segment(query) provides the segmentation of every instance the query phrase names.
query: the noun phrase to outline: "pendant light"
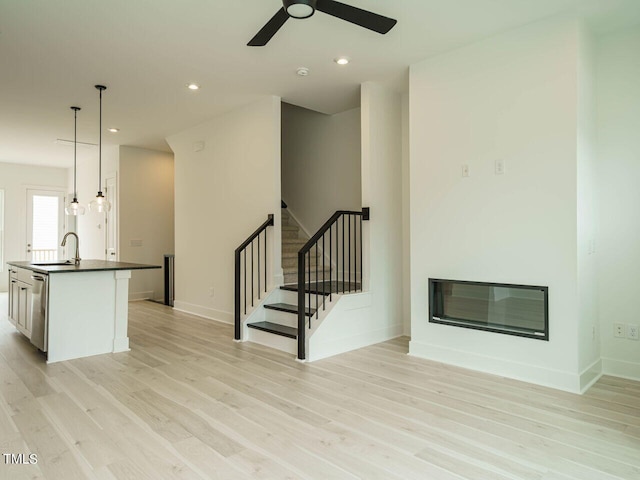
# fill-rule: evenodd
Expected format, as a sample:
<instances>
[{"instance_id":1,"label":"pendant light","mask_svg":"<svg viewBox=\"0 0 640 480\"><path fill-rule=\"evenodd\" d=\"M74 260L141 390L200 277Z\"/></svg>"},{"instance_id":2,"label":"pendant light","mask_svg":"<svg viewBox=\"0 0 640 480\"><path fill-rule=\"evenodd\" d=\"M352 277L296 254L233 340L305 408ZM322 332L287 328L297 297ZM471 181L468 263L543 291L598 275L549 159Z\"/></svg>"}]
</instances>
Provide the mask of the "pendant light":
<instances>
[{"instance_id":1,"label":"pendant light","mask_svg":"<svg viewBox=\"0 0 640 480\"><path fill-rule=\"evenodd\" d=\"M99 131L99 179L98 192L96 198L90 202L89 207L91 211L102 213L110 211L111 205L109 201L104 196L101 187L102 183L101 182L101 148L102 126L102 92L108 87L101 85L95 85L95 88L99 90L100 100L100 108Z\"/></svg>"},{"instance_id":2,"label":"pendant light","mask_svg":"<svg viewBox=\"0 0 640 480\"><path fill-rule=\"evenodd\" d=\"M79 107L74 106L70 107L74 112L74 182L73 199L65 208L65 213L68 215L76 216L85 214L85 207L80 204L77 199L77 185L76 181L77 175L77 112L82 109Z\"/></svg>"}]
</instances>

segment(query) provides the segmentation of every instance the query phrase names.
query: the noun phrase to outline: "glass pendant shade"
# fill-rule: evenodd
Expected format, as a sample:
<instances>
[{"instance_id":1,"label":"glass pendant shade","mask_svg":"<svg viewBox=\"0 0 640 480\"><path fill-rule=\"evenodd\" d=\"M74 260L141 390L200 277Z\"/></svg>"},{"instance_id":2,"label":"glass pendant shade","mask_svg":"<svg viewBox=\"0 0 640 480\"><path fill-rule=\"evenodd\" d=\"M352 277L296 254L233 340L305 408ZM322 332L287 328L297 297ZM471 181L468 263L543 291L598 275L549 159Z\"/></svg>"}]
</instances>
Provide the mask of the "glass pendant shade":
<instances>
[{"instance_id":1,"label":"glass pendant shade","mask_svg":"<svg viewBox=\"0 0 640 480\"><path fill-rule=\"evenodd\" d=\"M66 205L65 210L66 215L75 216L84 215L85 213L85 207L80 204L77 199L77 198L74 197L72 201L68 204Z\"/></svg>"},{"instance_id":2,"label":"glass pendant shade","mask_svg":"<svg viewBox=\"0 0 640 480\"><path fill-rule=\"evenodd\" d=\"M77 196L76 173L77 161L77 112L82 108L73 106L69 107L74 111L74 184L73 199L70 203L65 206L65 211L66 215L73 216L79 216L85 214L85 207L81 205L78 201Z\"/></svg>"},{"instance_id":3,"label":"glass pendant shade","mask_svg":"<svg viewBox=\"0 0 640 480\"><path fill-rule=\"evenodd\" d=\"M104 196L102 192L98 192L98 195L91 201L89 205L89 209L93 212L102 213L109 212L111 209L111 204Z\"/></svg>"}]
</instances>

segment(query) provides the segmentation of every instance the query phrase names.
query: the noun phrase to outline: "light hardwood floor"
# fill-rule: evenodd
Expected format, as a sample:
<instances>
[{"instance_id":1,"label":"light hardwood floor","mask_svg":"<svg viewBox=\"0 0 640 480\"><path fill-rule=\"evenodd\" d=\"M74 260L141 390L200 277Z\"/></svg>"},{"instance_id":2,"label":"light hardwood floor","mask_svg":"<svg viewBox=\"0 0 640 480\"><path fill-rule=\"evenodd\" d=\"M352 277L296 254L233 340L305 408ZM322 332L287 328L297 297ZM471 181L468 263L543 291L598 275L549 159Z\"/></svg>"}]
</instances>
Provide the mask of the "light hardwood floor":
<instances>
[{"instance_id":1,"label":"light hardwood floor","mask_svg":"<svg viewBox=\"0 0 640 480\"><path fill-rule=\"evenodd\" d=\"M0 300L0 453L38 453L37 465L8 465L0 457L0 479L14 480L44 478L53 480L94 479L362 479L583 480L640 479L640 383L608 377L601 379L586 395L580 396L408 357L408 338L401 338L311 364L297 363L291 356L257 345L232 342L232 327L203 320L150 302L130 303L131 352L76 360L47 366L38 352L6 320L6 295Z\"/></svg>"}]
</instances>

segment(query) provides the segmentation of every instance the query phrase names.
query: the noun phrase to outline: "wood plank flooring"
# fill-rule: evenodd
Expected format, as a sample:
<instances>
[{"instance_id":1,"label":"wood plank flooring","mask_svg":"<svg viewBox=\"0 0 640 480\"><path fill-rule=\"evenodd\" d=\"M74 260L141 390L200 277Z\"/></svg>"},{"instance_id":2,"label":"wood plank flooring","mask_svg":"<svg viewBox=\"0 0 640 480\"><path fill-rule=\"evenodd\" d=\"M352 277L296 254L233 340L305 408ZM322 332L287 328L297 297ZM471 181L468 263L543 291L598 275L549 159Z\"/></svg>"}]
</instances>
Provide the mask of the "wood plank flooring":
<instances>
[{"instance_id":1,"label":"wood plank flooring","mask_svg":"<svg viewBox=\"0 0 640 480\"><path fill-rule=\"evenodd\" d=\"M0 456L0 480L145 479L464 479L589 480L640 479L640 383L604 376L584 397L409 357L406 337L310 364L299 363L287 354L249 343L234 344L232 327L177 312L151 301L130 303L130 352L45 365L42 357L6 319L6 294L0 294L0 454L38 454L38 464L15 465Z\"/></svg>"}]
</instances>

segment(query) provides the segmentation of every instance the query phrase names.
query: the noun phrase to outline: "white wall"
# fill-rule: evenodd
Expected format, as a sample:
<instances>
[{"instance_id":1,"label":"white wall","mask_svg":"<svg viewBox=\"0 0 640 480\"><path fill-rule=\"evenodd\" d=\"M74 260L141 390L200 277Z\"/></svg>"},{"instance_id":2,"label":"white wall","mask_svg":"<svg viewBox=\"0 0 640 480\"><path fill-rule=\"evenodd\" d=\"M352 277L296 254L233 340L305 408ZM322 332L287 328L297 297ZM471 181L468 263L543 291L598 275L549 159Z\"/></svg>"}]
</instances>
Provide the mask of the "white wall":
<instances>
[{"instance_id":1,"label":"white wall","mask_svg":"<svg viewBox=\"0 0 640 480\"><path fill-rule=\"evenodd\" d=\"M164 254L174 254L174 154L133 147L121 146L119 150L119 234L120 242L119 261L157 265L163 265ZM164 283L163 270L149 270L145 271L134 271L129 286L129 299L150 298L160 300L164 295Z\"/></svg>"},{"instance_id":2,"label":"white wall","mask_svg":"<svg viewBox=\"0 0 640 480\"><path fill-rule=\"evenodd\" d=\"M638 311L638 293L640 289L640 249L637 242L640 237L640 216L637 209L640 203L640 65L638 53L640 49L640 28L636 28L600 37L597 46L597 108L598 154L597 182L599 205L599 232L597 245L599 289L599 312L601 329L603 366L605 373L634 378L640 380L640 342L613 337L613 323L640 324L640 315Z\"/></svg>"},{"instance_id":3,"label":"white wall","mask_svg":"<svg viewBox=\"0 0 640 480\"><path fill-rule=\"evenodd\" d=\"M336 210L361 210L361 190L360 107L333 115L327 115L284 103L282 107L282 196L291 212L309 234L314 234Z\"/></svg>"},{"instance_id":4,"label":"white wall","mask_svg":"<svg viewBox=\"0 0 640 480\"><path fill-rule=\"evenodd\" d=\"M533 24L427 60L410 67L411 263L411 354L573 391L580 391L578 342L577 179L577 102L578 52L581 35L578 21L556 20ZM428 323L428 281L430 277L438 278L549 286L550 338L549 342ZM506 174L494 175L494 166L497 159L506 161ZM462 178L461 165L470 165L470 177Z\"/></svg>"},{"instance_id":5,"label":"white wall","mask_svg":"<svg viewBox=\"0 0 640 480\"><path fill-rule=\"evenodd\" d=\"M373 82L365 82L361 88L362 162L362 205L370 208L371 220L363 222L363 289L371 293L371 305L369 319L371 330L379 332L379 337L391 338L404 332L402 313L403 271L402 172L402 100L400 95Z\"/></svg>"},{"instance_id":6,"label":"white wall","mask_svg":"<svg viewBox=\"0 0 640 480\"><path fill-rule=\"evenodd\" d=\"M233 322L234 251L272 212L275 216L276 225L271 232L270 253L272 283L282 282L282 270L280 264L280 98L270 97L218 117L167 139L175 155L175 200L176 308L226 322ZM193 143L204 142L204 150L195 153Z\"/></svg>"},{"instance_id":7,"label":"white wall","mask_svg":"<svg viewBox=\"0 0 640 480\"><path fill-rule=\"evenodd\" d=\"M55 168L39 166L30 166L0 162L0 188L5 191L4 257L4 261L26 260L26 234L27 229L26 220L27 188L32 187L47 189L52 188L66 190L67 186L67 170L62 168ZM6 272L6 265L2 265L2 273L0 273L0 292L6 292L8 279Z\"/></svg>"}]
</instances>

